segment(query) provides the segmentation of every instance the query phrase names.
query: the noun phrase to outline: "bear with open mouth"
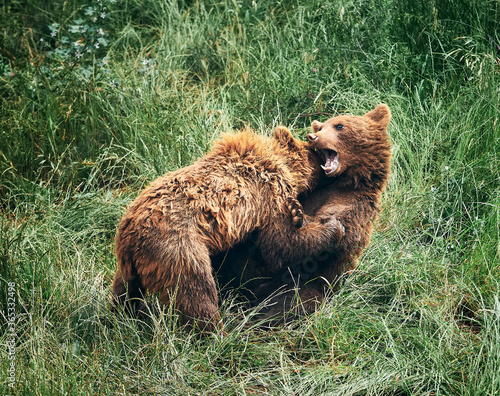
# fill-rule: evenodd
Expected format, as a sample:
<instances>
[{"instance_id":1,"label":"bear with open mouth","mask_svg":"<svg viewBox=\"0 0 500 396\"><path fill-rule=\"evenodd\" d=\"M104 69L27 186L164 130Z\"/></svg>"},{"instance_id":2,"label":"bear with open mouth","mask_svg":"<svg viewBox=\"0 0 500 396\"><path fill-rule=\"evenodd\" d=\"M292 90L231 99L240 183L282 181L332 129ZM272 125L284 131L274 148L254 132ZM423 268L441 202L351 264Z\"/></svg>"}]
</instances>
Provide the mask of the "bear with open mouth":
<instances>
[{"instance_id":1,"label":"bear with open mouth","mask_svg":"<svg viewBox=\"0 0 500 396\"><path fill-rule=\"evenodd\" d=\"M272 242L268 238L265 245L259 242L257 230L251 238L218 256L213 261L219 274L219 282L222 287L239 288L255 305L267 299L279 288L298 288L301 302L301 309L309 312L314 311L329 289L335 289L342 274L350 272L356 268L361 253L369 244L372 231L372 223L381 209L381 197L390 176L391 145L387 131L391 115L388 105L381 104L363 116L340 115L323 122L316 121L312 122L312 131L307 137L310 150L318 155L323 171L322 179L316 189L308 195L301 195L302 208L294 208L295 223L305 228L313 224L329 222L336 225L337 234L327 249L315 243L314 237L309 239L308 251L314 253L305 257L302 253L303 247L297 246L285 260L281 260L282 266L270 268L266 263L277 255ZM292 291L272 298L266 314L270 316L289 310L294 296ZM284 229L280 241L288 238L293 247L294 239L289 229ZM317 235L319 242L322 235Z\"/></svg>"}]
</instances>

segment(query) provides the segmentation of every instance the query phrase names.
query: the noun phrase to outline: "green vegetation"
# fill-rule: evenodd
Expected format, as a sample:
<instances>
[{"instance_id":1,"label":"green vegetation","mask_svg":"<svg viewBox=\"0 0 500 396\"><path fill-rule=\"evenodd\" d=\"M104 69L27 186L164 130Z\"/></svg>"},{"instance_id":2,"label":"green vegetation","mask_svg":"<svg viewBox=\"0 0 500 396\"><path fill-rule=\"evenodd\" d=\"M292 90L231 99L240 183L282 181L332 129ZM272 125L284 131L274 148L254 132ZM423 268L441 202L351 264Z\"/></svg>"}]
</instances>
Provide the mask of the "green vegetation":
<instances>
[{"instance_id":1,"label":"green vegetation","mask_svg":"<svg viewBox=\"0 0 500 396\"><path fill-rule=\"evenodd\" d=\"M56 0L52 1L14 0L0 3L0 291L2 331L0 335L0 393L20 395L87 394L241 395L492 395L500 393L500 5L499 0L340 0L212 2L163 0ZM281 329L259 330L250 320L252 313L230 298L222 303L226 335L215 334L202 340L180 328L166 306L150 321L140 322L109 311L110 284L114 272L113 239L122 211L144 185L161 174L188 164L203 155L221 132L247 125L266 134L277 124L286 124L303 137L313 119L323 120L336 113L361 114L383 101L394 113L389 129L394 148L393 174L371 244L356 271L316 314ZM5 325L13 312L16 328ZM8 374L13 361L14 379Z\"/></svg>"}]
</instances>

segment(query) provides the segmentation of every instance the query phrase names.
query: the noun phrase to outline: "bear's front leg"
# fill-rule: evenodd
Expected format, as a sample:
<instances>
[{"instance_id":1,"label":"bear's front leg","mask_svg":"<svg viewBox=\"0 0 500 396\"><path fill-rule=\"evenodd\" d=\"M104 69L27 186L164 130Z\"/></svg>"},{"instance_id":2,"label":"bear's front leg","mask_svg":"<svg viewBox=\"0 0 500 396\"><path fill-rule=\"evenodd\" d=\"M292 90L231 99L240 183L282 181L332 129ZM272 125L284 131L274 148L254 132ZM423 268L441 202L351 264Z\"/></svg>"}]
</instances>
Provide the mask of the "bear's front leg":
<instances>
[{"instance_id":1,"label":"bear's front leg","mask_svg":"<svg viewBox=\"0 0 500 396\"><path fill-rule=\"evenodd\" d=\"M313 218L308 218L299 229L290 222L289 213L280 213L265 227L260 230L256 243L271 272L275 272L285 267L326 251L334 250L345 235L345 229L341 222L333 216L319 219Z\"/></svg>"}]
</instances>

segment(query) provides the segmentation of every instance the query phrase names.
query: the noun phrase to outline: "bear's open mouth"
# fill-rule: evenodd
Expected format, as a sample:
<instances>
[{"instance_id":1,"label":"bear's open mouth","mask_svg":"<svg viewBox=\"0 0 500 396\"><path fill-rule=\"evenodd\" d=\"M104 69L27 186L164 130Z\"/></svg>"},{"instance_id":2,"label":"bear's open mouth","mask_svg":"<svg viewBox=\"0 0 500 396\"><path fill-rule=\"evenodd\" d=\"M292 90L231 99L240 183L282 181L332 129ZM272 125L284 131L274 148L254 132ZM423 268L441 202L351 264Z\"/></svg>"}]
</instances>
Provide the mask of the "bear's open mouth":
<instances>
[{"instance_id":1,"label":"bear's open mouth","mask_svg":"<svg viewBox=\"0 0 500 396\"><path fill-rule=\"evenodd\" d=\"M317 151L324 162L324 165L321 166L327 176L329 176L337 170L339 166L339 156L337 152L333 150L325 149L317 149Z\"/></svg>"}]
</instances>

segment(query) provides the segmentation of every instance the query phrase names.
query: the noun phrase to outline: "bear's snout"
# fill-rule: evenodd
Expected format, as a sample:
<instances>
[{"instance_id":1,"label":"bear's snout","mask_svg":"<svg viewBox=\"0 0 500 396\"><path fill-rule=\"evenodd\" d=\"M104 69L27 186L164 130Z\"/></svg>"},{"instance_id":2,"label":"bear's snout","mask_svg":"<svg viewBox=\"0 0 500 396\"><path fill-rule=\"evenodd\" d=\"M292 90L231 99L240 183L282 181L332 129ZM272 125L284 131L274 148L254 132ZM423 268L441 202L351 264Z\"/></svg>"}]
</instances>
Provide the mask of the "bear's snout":
<instances>
[{"instance_id":1,"label":"bear's snout","mask_svg":"<svg viewBox=\"0 0 500 396\"><path fill-rule=\"evenodd\" d=\"M318 136L316 134L312 133L307 135L307 140L311 143L317 140L318 138Z\"/></svg>"}]
</instances>

